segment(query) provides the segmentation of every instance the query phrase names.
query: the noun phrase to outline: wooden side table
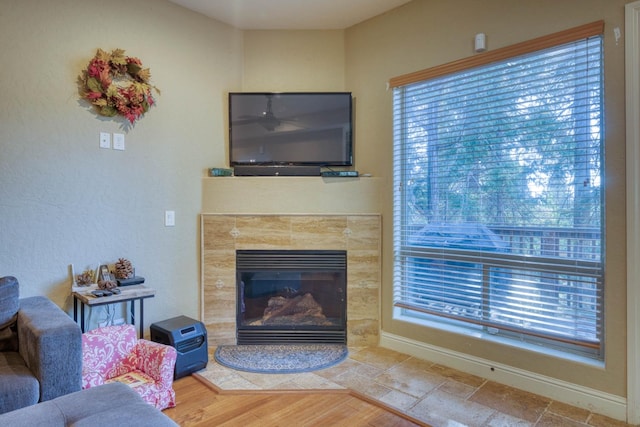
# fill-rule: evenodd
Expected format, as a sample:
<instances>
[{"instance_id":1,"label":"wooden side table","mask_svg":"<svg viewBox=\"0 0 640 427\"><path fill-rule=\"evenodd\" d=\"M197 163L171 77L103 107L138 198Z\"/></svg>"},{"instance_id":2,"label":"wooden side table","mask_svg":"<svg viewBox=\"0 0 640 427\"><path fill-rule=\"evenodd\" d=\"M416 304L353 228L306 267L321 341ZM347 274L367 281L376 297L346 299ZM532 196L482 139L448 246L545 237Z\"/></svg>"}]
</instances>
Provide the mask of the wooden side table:
<instances>
[{"instance_id":1,"label":"wooden side table","mask_svg":"<svg viewBox=\"0 0 640 427\"><path fill-rule=\"evenodd\" d=\"M110 296L102 297L95 297L91 292L98 289L96 284L89 286L72 286L72 295L74 299L74 321L78 322L78 302L80 302L80 321L81 331L85 333L85 306L93 307L117 303L125 303L130 302L130 323L135 326L135 301L138 300L140 308L139 329L139 337L143 339L144 327L144 299L155 297L155 289L142 285L132 285L123 287L119 287L121 293Z\"/></svg>"}]
</instances>

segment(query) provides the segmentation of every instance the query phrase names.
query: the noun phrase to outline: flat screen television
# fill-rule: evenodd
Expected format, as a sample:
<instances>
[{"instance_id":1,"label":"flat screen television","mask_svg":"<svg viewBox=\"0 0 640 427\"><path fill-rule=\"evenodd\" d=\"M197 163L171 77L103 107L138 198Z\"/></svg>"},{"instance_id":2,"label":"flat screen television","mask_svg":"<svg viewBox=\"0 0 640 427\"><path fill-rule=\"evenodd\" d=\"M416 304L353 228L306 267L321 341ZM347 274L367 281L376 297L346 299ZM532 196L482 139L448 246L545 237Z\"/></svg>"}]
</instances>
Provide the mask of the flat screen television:
<instances>
[{"instance_id":1,"label":"flat screen television","mask_svg":"<svg viewBox=\"0 0 640 427\"><path fill-rule=\"evenodd\" d=\"M353 166L353 148L352 95L348 92L231 92L229 96L229 147L230 163L236 175L319 175L321 167L342 166Z\"/></svg>"}]
</instances>

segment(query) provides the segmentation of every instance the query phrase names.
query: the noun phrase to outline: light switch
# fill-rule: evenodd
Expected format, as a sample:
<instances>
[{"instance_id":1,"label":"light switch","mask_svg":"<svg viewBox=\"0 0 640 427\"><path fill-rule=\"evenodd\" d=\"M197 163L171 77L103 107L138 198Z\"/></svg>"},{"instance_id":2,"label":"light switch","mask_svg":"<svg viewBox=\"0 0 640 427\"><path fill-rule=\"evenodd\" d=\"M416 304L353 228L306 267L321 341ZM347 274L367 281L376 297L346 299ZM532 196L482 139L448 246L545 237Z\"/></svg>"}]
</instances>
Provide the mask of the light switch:
<instances>
[{"instance_id":1,"label":"light switch","mask_svg":"<svg viewBox=\"0 0 640 427\"><path fill-rule=\"evenodd\" d=\"M116 150L125 150L125 135L120 133L114 133L113 136L113 149Z\"/></svg>"},{"instance_id":2,"label":"light switch","mask_svg":"<svg viewBox=\"0 0 640 427\"><path fill-rule=\"evenodd\" d=\"M168 211L165 211L165 226L170 227L175 226L175 211L170 210L166 210Z\"/></svg>"},{"instance_id":3,"label":"light switch","mask_svg":"<svg viewBox=\"0 0 640 427\"><path fill-rule=\"evenodd\" d=\"M111 147L111 134L106 132L100 132L99 147L105 149L110 149Z\"/></svg>"}]
</instances>

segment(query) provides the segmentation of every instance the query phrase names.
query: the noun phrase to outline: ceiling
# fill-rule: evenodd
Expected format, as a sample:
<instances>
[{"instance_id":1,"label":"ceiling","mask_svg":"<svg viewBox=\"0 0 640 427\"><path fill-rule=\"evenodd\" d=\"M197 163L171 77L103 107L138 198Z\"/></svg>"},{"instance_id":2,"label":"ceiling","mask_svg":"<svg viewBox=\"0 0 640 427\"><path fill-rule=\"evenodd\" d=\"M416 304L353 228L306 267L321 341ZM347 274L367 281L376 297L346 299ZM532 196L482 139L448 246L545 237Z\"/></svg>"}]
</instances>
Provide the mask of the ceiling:
<instances>
[{"instance_id":1,"label":"ceiling","mask_svg":"<svg viewBox=\"0 0 640 427\"><path fill-rule=\"evenodd\" d=\"M171 2L244 30L315 30L344 29L407 3L412 0L170 0Z\"/></svg>"}]
</instances>

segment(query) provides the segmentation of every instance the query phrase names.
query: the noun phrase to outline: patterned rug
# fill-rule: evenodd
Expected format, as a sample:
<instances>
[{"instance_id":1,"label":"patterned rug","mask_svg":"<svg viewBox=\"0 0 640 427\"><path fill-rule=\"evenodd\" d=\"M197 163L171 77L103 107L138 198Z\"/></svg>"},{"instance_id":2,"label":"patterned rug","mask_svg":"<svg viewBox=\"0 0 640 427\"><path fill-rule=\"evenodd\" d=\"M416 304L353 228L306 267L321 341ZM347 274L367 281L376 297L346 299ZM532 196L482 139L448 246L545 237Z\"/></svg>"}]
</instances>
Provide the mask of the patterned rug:
<instances>
[{"instance_id":1,"label":"patterned rug","mask_svg":"<svg viewBox=\"0 0 640 427\"><path fill-rule=\"evenodd\" d=\"M217 362L226 367L242 371L258 373L273 373L277 374L309 372L334 366L347 358L348 352L347 346L336 344L293 344L289 345L248 345L218 346L214 356Z\"/></svg>"}]
</instances>

